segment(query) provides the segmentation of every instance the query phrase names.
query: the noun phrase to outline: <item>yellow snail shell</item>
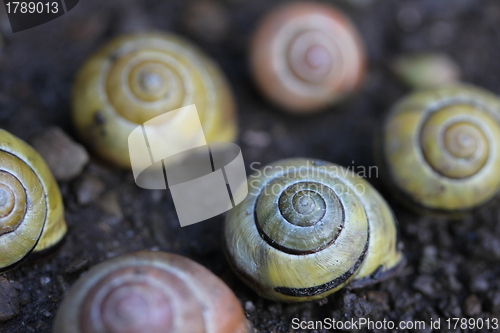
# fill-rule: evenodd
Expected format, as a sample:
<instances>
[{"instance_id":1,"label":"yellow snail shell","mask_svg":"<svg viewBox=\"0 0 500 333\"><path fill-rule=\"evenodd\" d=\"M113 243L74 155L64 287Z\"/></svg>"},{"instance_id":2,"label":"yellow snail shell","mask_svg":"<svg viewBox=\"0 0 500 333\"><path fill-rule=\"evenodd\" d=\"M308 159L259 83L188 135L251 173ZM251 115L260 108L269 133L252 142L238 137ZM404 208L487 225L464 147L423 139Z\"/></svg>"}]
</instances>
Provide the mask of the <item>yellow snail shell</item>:
<instances>
[{"instance_id":1,"label":"yellow snail shell","mask_svg":"<svg viewBox=\"0 0 500 333\"><path fill-rule=\"evenodd\" d=\"M40 252L48 249L58 243L66 235L67 228L64 218L64 210L61 196L58 186L46 164L38 153L23 141L4 130L0 130L0 271L7 270L18 263L33 251Z\"/></svg>"},{"instance_id":2,"label":"yellow snail shell","mask_svg":"<svg viewBox=\"0 0 500 333\"><path fill-rule=\"evenodd\" d=\"M169 253L144 251L126 255L109 260L94 267L73 286L66 296L57 314L54 329L54 333L87 333L102 332L125 333L181 333L185 332L208 333L248 333L249 325L239 302L233 293L218 277L202 266L184 257Z\"/></svg>"},{"instance_id":3,"label":"yellow snail shell","mask_svg":"<svg viewBox=\"0 0 500 333\"><path fill-rule=\"evenodd\" d=\"M448 86L416 92L409 95L396 104L385 121L379 155L391 188L397 193L397 197L421 211L431 211L444 214L453 214L479 206L493 197L500 190L500 111L500 101L497 96L483 89L464 84Z\"/></svg>"},{"instance_id":4,"label":"yellow snail shell","mask_svg":"<svg viewBox=\"0 0 500 333\"><path fill-rule=\"evenodd\" d=\"M89 146L103 158L123 167L130 168L130 162L128 150L128 137L132 130L147 121L166 112L175 110L184 106L195 104L198 112L207 142L224 141L233 141L237 130L232 96L226 80L215 63L199 50L187 41L172 34L144 33L117 37L89 58L78 73L74 87L72 105L74 123L80 135ZM167 128L174 126L178 128L186 127L186 135L190 135L189 124L183 124L180 116L161 125Z\"/></svg>"},{"instance_id":5,"label":"yellow snail shell","mask_svg":"<svg viewBox=\"0 0 500 333\"><path fill-rule=\"evenodd\" d=\"M360 85L364 74L365 60L363 45L357 30L343 13L329 5L312 2L299 2L282 6L265 17L255 34L251 48L251 65L255 79L262 92L270 99L292 113L310 113L332 104L353 91Z\"/></svg>"},{"instance_id":6,"label":"yellow snail shell","mask_svg":"<svg viewBox=\"0 0 500 333\"><path fill-rule=\"evenodd\" d=\"M319 160L289 159L273 163L261 169L249 178L250 193L242 203L228 213L225 225L224 239L227 258L237 275L260 295L269 299L288 302L299 302L323 298L350 283L361 285L377 281L394 273L402 265L403 259L398 247L395 219L389 207L377 191L366 181L340 166Z\"/></svg>"}]
</instances>

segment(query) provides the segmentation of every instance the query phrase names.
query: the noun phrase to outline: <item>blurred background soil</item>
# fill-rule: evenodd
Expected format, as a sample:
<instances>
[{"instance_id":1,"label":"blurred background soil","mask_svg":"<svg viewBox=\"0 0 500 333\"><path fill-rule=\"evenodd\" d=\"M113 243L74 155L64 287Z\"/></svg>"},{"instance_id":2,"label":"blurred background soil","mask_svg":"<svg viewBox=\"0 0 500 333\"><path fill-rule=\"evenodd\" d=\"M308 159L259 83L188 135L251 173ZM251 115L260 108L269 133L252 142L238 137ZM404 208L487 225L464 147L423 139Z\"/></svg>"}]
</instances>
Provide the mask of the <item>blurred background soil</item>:
<instances>
[{"instance_id":1,"label":"blurred background soil","mask_svg":"<svg viewBox=\"0 0 500 333\"><path fill-rule=\"evenodd\" d=\"M125 32L152 30L177 32L192 40L219 63L232 85L238 108L240 132L238 144L242 147L248 173L252 162L268 163L283 158L302 156L323 159L349 167L374 165L372 146L376 130L393 103L409 91L389 70L392 61L399 54L418 51L441 51L452 57L461 67L463 79L500 94L500 1L470 0L349 0L327 1L344 9L359 28L366 43L370 68L360 92L342 104L310 117L291 116L270 103L255 88L248 67L248 42L260 18L279 2L266 0L81 0L77 7L59 19L29 30L12 35L3 5L0 12L0 30L3 36L3 44L0 49L0 126L32 144L56 125L78 142L70 117L70 94L75 73L87 57L112 37ZM261 299L237 279L226 262L220 244L223 216L180 229L169 192L144 190L135 185L131 172L116 169L91 155L90 162L75 179L59 182L64 199L69 233L59 250L44 259L28 262L2 275L0 303L8 301L20 303L16 316L5 322L0 322L0 332L50 332L57 309L67 289L92 266L114 256L142 249L170 251L184 255L206 266L224 280L235 291L257 332L293 332L290 321L295 317L305 320L320 320L330 317L340 320L362 317L378 320L426 320L453 317L500 317L500 200L496 199L488 206L460 220L452 221L413 215L389 199L399 221L400 233L408 265L399 277L360 290L343 290L329 297L326 301L301 304L280 304ZM388 197L377 176L373 173L370 181Z\"/></svg>"}]
</instances>

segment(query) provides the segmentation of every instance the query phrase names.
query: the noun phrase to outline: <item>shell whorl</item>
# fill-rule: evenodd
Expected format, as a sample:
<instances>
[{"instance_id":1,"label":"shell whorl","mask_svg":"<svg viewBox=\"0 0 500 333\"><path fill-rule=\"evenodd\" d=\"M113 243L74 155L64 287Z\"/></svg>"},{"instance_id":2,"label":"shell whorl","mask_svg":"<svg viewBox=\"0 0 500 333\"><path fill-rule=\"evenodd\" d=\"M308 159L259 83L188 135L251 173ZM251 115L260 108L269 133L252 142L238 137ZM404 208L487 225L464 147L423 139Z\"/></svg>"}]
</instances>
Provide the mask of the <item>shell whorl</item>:
<instances>
[{"instance_id":1,"label":"shell whorl","mask_svg":"<svg viewBox=\"0 0 500 333\"><path fill-rule=\"evenodd\" d=\"M318 252L324 249L335 241L342 231L345 221L345 210L349 209L330 186L311 179L307 181L299 181L289 173L275 179L265 185L258 197L255 207L256 224L262 236L270 245L282 251L292 254L301 254ZM270 191L276 190L277 186L283 186L279 194ZM315 236L313 237L303 237L305 233ZM276 209L275 201L278 197L278 209ZM340 182L334 185L346 186Z\"/></svg>"},{"instance_id":2,"label":"shell whorl","mask_svg":"<svg viewBox=\"0 0 500 333\"><path fill-rule=\"evenodd\" d=\"M122 256L104 262L95 267L76 283L65 298L56 317L55 333L71 332L80 333L100 332L129 333L149 332L154 333L166 332L235 333L247 333L249 327L239 302L229 288L213 274L200 265L186 258L169 253L143 251Z\"/></svg>"},{"instance_id":3,"label":"shell whorl","mask_svg":"<svg viewBox=\"0 0 500 333\"><path fill-rule=\"evenodd\" d=\"M397 250L395 222L390 209L377 192L365 181L337 165L321 161L302 159L291 159L277 162L263 168L249 178L250 193L240 205L228 213L225 226L225 246L228 259L237 274L250 286L263 296L270 299L293 302L322 298L344 286L351 281L364 279L382 266L382 271L389 271L401 263L401 255Z\"/></svg>"},{"instance_id":4,"label":"shell whorl","mask_svg":"<svg viewBox=\"0 0 500 333\"><path fill-rule=\"evenodd\" d=\"M139 266L132 268L121 268L102 278L89 292L84 300L82 313L79 319L79 324L83 332L124 332L128 331L135 332L143 331L152 332L168 331L172 330L174 323L173 312L171 308L171 297L167 291L170 285L165 282L170 280L174 284L182 286L173 276L166 277L167 272L153 268L148 274L144 267ZM120 279L120 284L116 283L116 279Z\"/></svg>"},{"instance_id":5,"label":"shell whorl","mask_svg":"<svg viewBox=\"0 0 500 333\"><path fill-rule=\"evenodd\" d=\"M64 220L62 200L58 187L47 166L41 157L27 144L4 130L0 130L0 271L5 270L18 263L32 251L43 251L51 247L60 241L66 233L67 228Z\"/></svg>"},{"instance_id":6,"label":"shell whorl","mask_svg":"<svg viewBox=\"0 0 500 333\"><path fill-rule=\"evenodd\" d=\"M121 36L115 39L89 58L78 73L73 92L73 118L79 133L86 142L104 158L124 167L130 167L127 142L129 134L139 125L164 113L192 104L196 105L201 122L207 141L232 141L236 134L234 104L229 87L223 75L215 64L199 50L183 39L171 34L150 33ZM184 119L180 116L160 125L167 129L172 126L181 127L190 125L181 123Z\"/></svg>"},{"instance_id":7,"label":"shell whorl","mask_svg":"<svg viewBox=\"0 0 500 333\"><path fill-rule=\"evenodd\" d=\"M429 115L422 127L420 141L422 152L428 164L437 172L445 177L458 179L470 177L479 172L485 165L491 152L490 141L493 134L482 124L496 122L496 120L486 112L481 112L479 107L466 101L443 107Z\"/></svg>"},{"instance_id":8,"label":"shell whorl","mask_svg":"<svg viewBox=\"0 0 500 333\"><path fill-rule=\"evenodd\" d=\"M360 83L364 70L364 52L361 40L355 28L343 14L330 6L316 3L295 3L277 9L263 20L253 40L251 57L254 76L261 89L271 99L292 112L312 112L336 101L353 91Z\"/></svg>"},{"instance_id":9,"label":"shell whorl","mask_svg":"<svg viewBox=\"0 0 500 333\"><path fill-rule=\"evenodd\" d=\"M425 209L445 212L460 211L472 208L490 199L500 188L500 176L497 171L500 167L500 102L497 97L484 90L467 85L453 85L414 93L404 99L393 108L384 125L382 155L389 179L397 190L404 194L405 199L415 205Z\"/></svg>"}]
</instances>

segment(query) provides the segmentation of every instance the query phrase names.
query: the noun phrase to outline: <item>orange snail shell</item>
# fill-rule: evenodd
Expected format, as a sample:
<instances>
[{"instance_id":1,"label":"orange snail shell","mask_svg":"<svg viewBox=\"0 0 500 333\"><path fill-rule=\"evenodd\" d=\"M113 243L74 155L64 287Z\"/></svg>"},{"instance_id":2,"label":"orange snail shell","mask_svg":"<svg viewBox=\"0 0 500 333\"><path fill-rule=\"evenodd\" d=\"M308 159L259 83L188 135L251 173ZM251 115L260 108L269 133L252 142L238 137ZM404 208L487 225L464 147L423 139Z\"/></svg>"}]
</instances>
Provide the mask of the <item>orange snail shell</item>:
<instances>
[{"instance_id":1,"label":"orange snail shell","mask_svg":"<svg viewBox=\"0 0 500 333\"><path fill-rule=\"evenodd\" d=\"M294 3L282 7L269 14L260 25L254 37L251 49L251 62L253 74L258 85L268 98L291 112L298 113L310 113L335 102L355 90L360 84L364 75L365 59L363 44L358 32L347 17L343 13L331 6L318 3Z\"/></svg>"},{"instance_id":2,"label":"orange snail shell","mask_svg":"<svg viewBox=\"0 0 500 333\"><path fill-rule=\"evenodd\" d=\"M54 333L88 333L93 332L138 333L142 332L155 333L195 332L204 333L248 333L249 325L239 302L233 293L218 277L202 266L187 258L169 253L144 251L126 255L112 259L100 264L92 269L74 285L65 298L57 314L54 329Z\"/></svg>"}]
</instances>

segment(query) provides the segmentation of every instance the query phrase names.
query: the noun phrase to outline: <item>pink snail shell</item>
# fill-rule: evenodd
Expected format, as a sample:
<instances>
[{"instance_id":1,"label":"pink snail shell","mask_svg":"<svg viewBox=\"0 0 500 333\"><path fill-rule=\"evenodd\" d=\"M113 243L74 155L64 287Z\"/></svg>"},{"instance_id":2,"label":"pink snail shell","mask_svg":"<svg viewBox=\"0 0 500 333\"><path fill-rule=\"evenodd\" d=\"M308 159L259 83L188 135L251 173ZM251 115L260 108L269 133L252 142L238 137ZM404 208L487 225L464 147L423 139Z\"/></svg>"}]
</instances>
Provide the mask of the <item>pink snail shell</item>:
<instances>
[{"instance_id":1,"label":"pink snail shell","mask_svg":"<svg viewBox=\"0 0 500 333\"><path fill-rule=\"evenodd\" d=\"M306 3L293 3L279 8L265 17L256 32L251 48L251 61L252 71L258 86L268 98L292 113L311 113L336 102L356 89L362 81L365 68L365 58L363 44L358 32L351 22L343 13L331 6L319 3L310 2Z\"/></svg>"},{"instance_id":2,"label":"pink snail shell","mask_svg":"<svg viewBox=\"0 0 500 333\"><path fill-rule=\"evenodd\" d=\"M239 302L233 293L218 277L202 266L187 258L169 253L144 251L121 256L102 263L93 268L73 286L65 298L57 314L54 329L54 333L88 333L92 332L135 333L143 332L154 333L196 332L203 333L247 333L249 328L246 318Z\"/></svg>"}]
</instances>

